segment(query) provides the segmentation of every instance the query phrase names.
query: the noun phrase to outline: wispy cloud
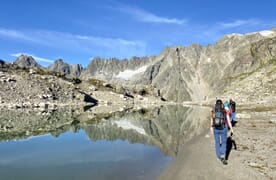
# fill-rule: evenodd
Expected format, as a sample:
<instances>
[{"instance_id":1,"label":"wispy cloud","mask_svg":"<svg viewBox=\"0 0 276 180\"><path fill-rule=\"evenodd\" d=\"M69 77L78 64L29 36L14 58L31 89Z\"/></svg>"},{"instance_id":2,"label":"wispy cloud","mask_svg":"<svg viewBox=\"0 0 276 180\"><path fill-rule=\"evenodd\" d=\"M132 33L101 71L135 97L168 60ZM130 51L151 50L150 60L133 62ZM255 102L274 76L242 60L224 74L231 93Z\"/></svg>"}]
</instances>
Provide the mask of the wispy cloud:
<instances>
[{"instance_id":1,"label":"wispy cloud","mask_svg":"<svg viewBox=\"0 0 276 180\"><path fill-rule=\"evenodd\" d=\"M135 41L131 41L120 38L105 38L92 36L80 35L71 35L74 37L71 37L81 41L84 41L95 44L99 46L110 48L112 48L117 45L122 46L141 46L144 44L141 42Z\"/></svg>"},{"instance_id":2,"label":"wispy cloud","mask_svg":"<svg viewBox=\"0 0 276 180\"><path fill-rule=\"evenodd\" d=\"M162 17L146 11L142 9L136 7L132 7L127 5L124 5L120 4L120 5L114 8L115 9L119 10L119 11L127 14L130 15L139 21L151 23L158 23L173 24L182 25L186 23L187 23L188 20L186 19L182 19L172 18Z\"/></svg>"},{"instance_id":3,"label":"wispy cloud","mask_svg":"<svg viewBox=\"0 0 276 180\"><path fill-rule=\"evenodd\" d=\"M35 43L39 42L39 39L36 39L33 35L32 37L31 32L27 33L23 31L19 31L11 29L6 29L0 28L0 37L2 37L10 39L20 40L32 42L37 42Z\"/></svg>"},{"instance_id":4,"label":"wispy cloud","mask_svg":"<svg viewBox=\"0 0 276 180\"><path fill-rule=\"evenodd\" d=\"M36 56L32 54L26 53L12 53L14 54L10 54L10 56L15 57L19 57L20 55L24 55L31 56L36 60L42 62L48 63L52 63L55 61L48 59Z\"/></svg>"},{"instance_id":5,"label":"wispy cloud","mask_svg":"<svg viewBox=\"0 0 276 180\"><path fill-rule=\"evenodd\" d=\"M249 19L245 20L237 19L239 20L235 20L230 22L220 22L219 24L219 28L226 29L230 28L234 28L246 26L255 26L259 25L264 24L262 21L255 19Z\"/></svg>"},{"instance_id":6,"label":"wispy cloud","mask_svg":"<svg viewBox=\"0 0 276 180\"><path fill-rule=\"evenodd\" d=\"M191 43L195 43L203 45L211 44L216 42L218 40L223 36L227 34L237 33L238 34L244 34L261 31L264 30L268 30L272 28L272 27L276 27L276 21L271 21L260 19L255 19L252 18L248 19L238 19L231 21L220 22L206 23L201 23L201 24L194 22L188 22L188 24L186 24L185 28L180 29L173 32L174 34L169 40L169 41L173 40L174 37L178 38L173 42L173 44L177 44L175 42L179 42L179 38L182 41L182 44L188 45Z\"/></svg>"},{"instance_id":7,"label":"wispy cloud","mask_svg":"<svg viewBox=\"0 0 276 180\"><path fill-rule=\"evenodd\" d=\"M121 38L115 38L101 37L86 35L74 34L62 32L42 30L23 30L25 31L6 29L0 29L0 38L4 38L9 40L18 41L29 43L33 44L34 43L52 48L65 50L70 51L77 51L79 52L97 56L102 56L111 57L115 56L121 58L130 57L136 55L140 55L145 53L146 45L143 41L128 40Z\"/></svg>"},{"instance_id":8,"label":"wispy cloud","mask_svg":"<svg viewBox=\"0 0 276 180\"><path fill-rule=\"evenodd\" d=\"M256 19L253 18L249 19L237 19L232 21L224 22L220 22L213 24L209 24L206 30L203 34L204 35L208 37L214 41L226 34L235 33L240 34L244 34L259 31L263 30L267 30L276 25L276 21L267 21L260 19Z\"/></svg>"}]
</instances>

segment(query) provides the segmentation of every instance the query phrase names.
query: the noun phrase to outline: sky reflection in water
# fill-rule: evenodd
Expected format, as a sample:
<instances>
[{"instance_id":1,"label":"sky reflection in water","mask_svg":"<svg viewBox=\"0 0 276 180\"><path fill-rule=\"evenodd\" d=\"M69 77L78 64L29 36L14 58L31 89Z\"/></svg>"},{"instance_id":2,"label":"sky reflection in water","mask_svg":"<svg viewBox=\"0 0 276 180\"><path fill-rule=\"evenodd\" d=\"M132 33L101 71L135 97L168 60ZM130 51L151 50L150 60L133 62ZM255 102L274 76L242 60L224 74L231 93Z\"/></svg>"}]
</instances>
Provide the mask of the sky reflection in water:
<instances>
[{"instance_id":1,"label":"sky reflection in water","mask_svg":"<svg viewBox=\"0 0 276 180\"><path fill-rule=\"evenodd\" d=\"M82 129L77 133L67 132L61 135L57 138L50 135L35 137L24 140L5 142L0 142L0 171L1 179L29 179L27 180L36 179L155 179L168 165L172 161L172 157L164 157L158 147L150 146L138 143L131 144L127 141L119 140L112 141L100 140L93 142L89 140L84 131Z\"/></svg>"}]
</instances>

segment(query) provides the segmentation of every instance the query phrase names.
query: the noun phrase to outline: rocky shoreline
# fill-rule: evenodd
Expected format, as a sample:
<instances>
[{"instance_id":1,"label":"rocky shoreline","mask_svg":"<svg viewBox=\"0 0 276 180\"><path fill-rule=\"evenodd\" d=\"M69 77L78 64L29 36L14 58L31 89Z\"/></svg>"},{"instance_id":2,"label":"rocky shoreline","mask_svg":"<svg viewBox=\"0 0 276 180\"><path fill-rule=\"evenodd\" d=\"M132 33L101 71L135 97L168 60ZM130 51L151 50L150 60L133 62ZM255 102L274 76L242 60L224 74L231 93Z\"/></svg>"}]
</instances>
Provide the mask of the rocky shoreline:
<instances>
[{"instance_id":1,"label":"rocky shoreline","mask_svg":"<svg viewBox=\"0 0 276 180\"><path fill-rule=\"evenodd\" d=\"M8 65L4 68L0 68L0 108L17 109L23 108L53 109L65 107L75 106L77 107L91 105L98 105L115 106L113 105L129 106L135 104L161 104L165 103L170 104L174 102L164 102L161 97L157 95L154 89L145 90L146 87L125 87L117 85L113 85L99 80L93 79L76 83L74 78L70 77L60 76L46 72L39 68L34 69L30 68L21 68L15 65Z\"/></svg>"}]
</instances>

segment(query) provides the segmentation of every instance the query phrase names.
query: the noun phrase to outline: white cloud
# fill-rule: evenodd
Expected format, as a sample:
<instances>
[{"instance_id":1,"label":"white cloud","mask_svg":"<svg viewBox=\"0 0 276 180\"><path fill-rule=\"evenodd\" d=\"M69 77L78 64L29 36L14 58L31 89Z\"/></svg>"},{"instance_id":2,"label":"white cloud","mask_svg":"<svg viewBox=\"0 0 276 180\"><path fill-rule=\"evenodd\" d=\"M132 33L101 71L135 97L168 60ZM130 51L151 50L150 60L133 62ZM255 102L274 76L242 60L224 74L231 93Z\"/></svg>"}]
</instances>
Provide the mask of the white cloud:
<instances>
[{"instance_id":1,"label":"white cloud","mask_svg":"<svg viewBox=\"0 0 276 180\"><path fill-rule=\"evenodd\" d=\"M36 56L32 54L26 53L12 53L14 54L10 54L10 56L17 57L18 57L23 54L24 55L31 56L37 61L39 61L48 63L52 63L55 61L48 59Z\"/></svg>"},{"instance_id":2,"label":"white cloud","mask_svg":"<svg viewBox=\"0 0 276 180\"><path fill-rule=\"evenodd\" d=\"M34 37L36 36L32 36L32 32L27 32L15 30L10 29L6 29L0 28L0 37L1 37L17 40L21 40L31 42L39 43L40 40L36 38Z\"/></svg>"},{"instance_id":3,"label":"white cloud","mask_svg":"<svg viewBox=\"0 0 276 180\"><path fill-rule=\"evenodd\" d=\"M18 31L5 29L0 29L0 36L15 38L28 39L28 37L24 36L24 34Z\"/></svg>"},{"instance_id":4,"label":"white cloud","mask_svg":"<svg viewBox=\"0 0 276 180\"><path fill-rule=\"evenodd\" d=\"M174 24L181 25L187 23L187 20L185 19L169 18L158 16L152 13L145 11L145 10L134 7L132 7L124 5L121 5L114 9L116 9L120 11L128 14L134 17L139 21L153 23L157 23Z\"/></svg>"},{"instance_id":5,"label":"white cloud","mask_svg":"<svg viewBox=\"0 0 276 180\"><path fill-rule=\"evenodd\" d=\"M257 32L263 30L268 30L272 27L276 25L276 21L267 21L260 19L256 19L250 18L252 19L237 19L232 21L218 22L211 23L207 24L189 24L189 28L187 31L187 29L183 31L187 37L187 39L192 39L190 40L196 39L197 43L208 44L213 43L223 36L226 35L235 33L236 34L245 34L253 32Z\"/></svg>"},{"instance_id":6,"label":"white cloud","mask_svg":"<svg viewBox=\"0 0 276 180\"><path fill-rule=\"evenodd\" d=\"M134 40L134 41L121 38L117 38L99 37L87 35L74 34L62 32L42 30L25 30L23 31L7 29L0 29L0 37L10 40L23 42L28 43L37 43L35 44L46 46L57 49L61 49L69 51L74 51L76 52L89 54L95 56L117 57L120 58L129 58L136 55L145 55L146 44L143 42Z\"/></svg>"},{"instance_id":7,"label":"white cloud","mask_svg":"<svg viewBox=\"0 0 276 180\"><path fill-rule=\"evenodd\" d=\"M234 28L244 26L249 26L258 25L262 23L258 20L254 19L249 19L247 20L235 20L231 22L223 22L219 23L220 27L221 28L225 29L230 28Z\"/></svg>"},{"instance_id":8,"label":"white cloud","mask_svg":"<svg viewBox=\"0 0 276 180\"><path fill-rule=\"evenodd\" d=\"M79 35L71 35L71 38L74 39L80 40L80 41L88 43L95 44L95 45L110 48L112 48L116 46L143 46L143 43L138 41L131 41L119 38L107 38L91 36Z\"/></svg>"},{"instance_id":9,"label":"white cloud","mask_svg":"<svg viewBox=\"0 0 276 180\"><path fill-rule=\"evenodd\" d=\"M5 29L0 29L0 37L16 38L18 40L24 40L34 42L41 44L52 46L66 45L71 46L85 46L92 45L106 47L111 47L124 45L133 46L144 46L143 42L137 41L131 41L120 38L109 38L92 36L73 34L61 32L51 31L42 30L22 31L13 30Z\"/></svg>"}]
</instances>

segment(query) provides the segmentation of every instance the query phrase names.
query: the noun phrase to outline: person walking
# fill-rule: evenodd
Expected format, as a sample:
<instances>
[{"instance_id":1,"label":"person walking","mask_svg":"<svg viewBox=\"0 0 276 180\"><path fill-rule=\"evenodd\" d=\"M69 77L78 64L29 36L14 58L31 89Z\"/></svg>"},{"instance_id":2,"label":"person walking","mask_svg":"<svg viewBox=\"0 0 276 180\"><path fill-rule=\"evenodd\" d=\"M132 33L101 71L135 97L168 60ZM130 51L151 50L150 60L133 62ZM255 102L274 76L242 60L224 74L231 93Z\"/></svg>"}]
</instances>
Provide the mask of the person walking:
<instances>
[{"instance_id":1,"label":"person walking","mask_svg":"<svg viewBox=\"0 0 276 180\"><path fill-rule=\"evenodd\" d=\"M230 100L229 103L230 101L230 106L232 110L231 119L232 126L233 126L237 123L235 114L236 106L235 100L234 102L231 98Z\"/></svg>"},{"instance_id":2,"label":"person walking","mask_svg":"<svg viewBox=\"0 0 276 180\"><path fill-rule=\"evenodd\" d=\"M234 133L231 123L230 116L230 112L229 107L224 107L222 100L218 99L217 98L216 103L214 108L212 111L212 116L210 126L211 124L210 130L211 128L211 133L214 134L215 144L216 155L219 160L225 165L229 164L228 163L226 159L226 153L227 135L228 127L230 128L231 134L235 134Z\"/></svg>"}]
</instances>

